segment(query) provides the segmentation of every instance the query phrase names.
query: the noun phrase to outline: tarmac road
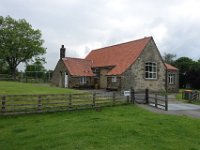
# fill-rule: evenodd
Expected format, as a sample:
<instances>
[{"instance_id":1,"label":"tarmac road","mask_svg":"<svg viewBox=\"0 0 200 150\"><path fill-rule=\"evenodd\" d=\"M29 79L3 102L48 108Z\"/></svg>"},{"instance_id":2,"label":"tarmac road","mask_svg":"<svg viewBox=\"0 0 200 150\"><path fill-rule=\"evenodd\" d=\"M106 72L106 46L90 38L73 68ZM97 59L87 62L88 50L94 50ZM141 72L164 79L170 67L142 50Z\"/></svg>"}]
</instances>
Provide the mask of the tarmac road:
<instances>
[{"instance_id":1,"label":"tarmac road","mask_svg":"<svg viewBox=\"0 0 200 150\"><path fill-rule=\"evenodd\" d=\"M154 112L159 113L165 114L182 115L187 116L195 118L199 118L200 120L200 105L191 104L185 103L178 101L176 101L174 95L170 95L169 97L168 104L168 111L166 111L163 109L159 109L152 106L146 105L142 104L144 105L138 105L138 106Z\"/></svg>"}]
</instances>

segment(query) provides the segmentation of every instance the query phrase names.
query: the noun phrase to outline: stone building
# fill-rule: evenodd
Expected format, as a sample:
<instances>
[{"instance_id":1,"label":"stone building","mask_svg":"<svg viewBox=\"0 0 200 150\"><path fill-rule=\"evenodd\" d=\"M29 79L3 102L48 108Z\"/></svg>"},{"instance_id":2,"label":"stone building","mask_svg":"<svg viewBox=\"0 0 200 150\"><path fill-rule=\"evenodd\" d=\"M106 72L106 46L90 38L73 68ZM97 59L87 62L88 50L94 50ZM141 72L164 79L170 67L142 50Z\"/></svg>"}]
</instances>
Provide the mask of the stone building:
<instances>
[{"instance_id":1,"label":"stone building","mask_svg":"<svg viewBox=\"0 0 200 150\"><path fill-rule=\"evenodd\" d=\"M166 86L166 90L169 92L178 92L179 90L179 70L173 66L169 64L164 63L166 64L165 65L167 69L167 74L166 78L167 76Z\"/></svg>"},{"instance_id":2,"label":"stone building","mask_svg":"<svg viewBox=\"0 0 200 150\"><path fill-rule=\"evenodd\" d=\"M153 91L164 91L177 92L178 88L178 69L168 64L164 63L157 47L152 37L146 37L144 38L124 43L102 48L93 50L87 55L85 59L65 57L65 49L63 45L60 51L60 59L56 66L53 74L52 83L57 86L64 87L75 88L73 87L98 88L116 90L127 90L132 87L136 90L146 89L147 88Z\"/></svg>"}]
</instances>

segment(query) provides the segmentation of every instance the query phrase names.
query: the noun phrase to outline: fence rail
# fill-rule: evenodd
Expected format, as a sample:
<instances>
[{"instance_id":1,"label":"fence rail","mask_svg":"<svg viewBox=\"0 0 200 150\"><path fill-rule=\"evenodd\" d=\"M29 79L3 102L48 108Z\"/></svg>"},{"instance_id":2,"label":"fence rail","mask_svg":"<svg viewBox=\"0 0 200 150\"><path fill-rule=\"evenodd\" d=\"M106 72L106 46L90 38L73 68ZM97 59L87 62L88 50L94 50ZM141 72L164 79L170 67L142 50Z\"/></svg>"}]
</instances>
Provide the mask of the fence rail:
<instances>
[{"instance_id":1,"label":"fence rail","mask_svg":"<svg viewBox=\"0 0 200 150\"><path fill-rule=\"evenodd\" d=\"M31 95L0 95L0 115L9 114L33 113L49 112L56 111L60 111L75 110L80 109L97 108L107 106L112 106L126 104L140 103L147 104L154 107L163 109L164 108L167 112L168 108L168 98L166 94L151 93L150 94L148 88L144 91L135 91L131 88L129 96L124 96L124 93L116 92L94 93L90 93L68 94L53 94Z\"/></svg>"},{"instance_id":2,"label":"fence rail","mask_svg":"<svg viewBox=\"0 0 200 150\"><path fill-rule=\"evenodd\" d=\"M166 93L165 94L161 93L155 93L151 92L147 89L144 91L138 91L134 92L135 101L140 104L147 104L154 107L166 110L167 112L168 110L168 97Z\"/></svg>"},{"instance_id":3,"label":"fence rail","mask_svg":"<svg viewBox=\"0 0 200 150\"><path fill-rule=\"evenodd\" d=\"M164 108L167 112L168 110L168 98L167 94L162 95L160 94L155 94L157 93L149 95L149 105L153 106L157 108L162 108L160 109Z\"/></svg>"},{"instance_id":4,"label":"fence rail","mask_svg":"<svg viewBox=\"0 0 200 150\"><path fill-rule=\"evenodd\" d=\"M106 106L112 106L117 105L128 104L132 102L129 99L129 97L125 97L122 93L116 93L112 92L114 93L104 94L97 93L73 94L59 94L27 95L0 95L1 101L0 106L1 112L0 110L0 115L7 114L11 114L32 113L39 113L44 112L61 111L72 110L81 109L94 108Z\"/></svg>"}]
</instances>

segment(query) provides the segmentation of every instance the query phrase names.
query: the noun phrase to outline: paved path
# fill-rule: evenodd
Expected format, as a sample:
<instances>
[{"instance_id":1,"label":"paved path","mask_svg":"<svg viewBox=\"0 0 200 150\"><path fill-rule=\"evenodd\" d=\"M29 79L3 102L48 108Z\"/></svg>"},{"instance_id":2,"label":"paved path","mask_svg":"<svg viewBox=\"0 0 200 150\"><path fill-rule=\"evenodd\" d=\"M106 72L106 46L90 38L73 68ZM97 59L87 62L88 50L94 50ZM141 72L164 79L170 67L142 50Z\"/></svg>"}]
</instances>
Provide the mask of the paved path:
<instances>
[{"instance_id":1,"label":"paved path","mask_svg":"<svg viewBox=\"0 0 200 150\"><path fill-rule=\"evenodd\" d=\"M168 114L179 115L183 115L195 118L199 118L200 120L200 105L197 105L185 103L176 100L174 95L170 95L169 97L168 106L168 111L166 111L162 109L160 109L146 105L140 105L142 104L138 105L138 106L146 109L157 113Z\"/></svg>"},{"instance_id":2,"label":"paved path","mask_svg":"<svg viewBox=\"0 0 200 150\"><path fill-rule=\"evenodd\" d=\"M198 110L199 109L200 111L200 105L188 104L182 103L178 103L180 104L168 104L168 108L169 112L171 110L178 110L176 111L181 110Z\"/></svg>"}]
</instances>

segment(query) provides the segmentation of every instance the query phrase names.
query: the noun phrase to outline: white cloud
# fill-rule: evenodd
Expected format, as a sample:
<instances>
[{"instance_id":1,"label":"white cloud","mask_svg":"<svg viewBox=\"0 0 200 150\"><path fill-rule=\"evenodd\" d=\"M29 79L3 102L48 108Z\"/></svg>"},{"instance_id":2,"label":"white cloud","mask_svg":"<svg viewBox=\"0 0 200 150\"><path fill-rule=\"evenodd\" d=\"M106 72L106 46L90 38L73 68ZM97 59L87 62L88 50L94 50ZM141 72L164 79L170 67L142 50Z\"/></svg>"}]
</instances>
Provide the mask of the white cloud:
<instances>
[{"instance_id":1,"label":"white cloud","mask_svg":"<svg viewBox=\"0 0 200 150\"><path fill-rule=\"evenodd\" d=\"M132 40L146 36L153 36L158 47L161 53L166 52L174 53L180 56L187 56L196 59L200 57L199 49L200 45L198 41L200 33L200 14L199 10L200 6L200 1L196 0L174 0L162 1L154 0L150 1L146 0L142 0L138 1L134 0L86 0L84 1L78 0L20 0L16 1L10 0L0 0L0 14L4 16L10 15L12 17L17 19L24 18L35 28L41 30L45 41L45 47L47 47L47 54L45 55L47 59L47 68L55 69L54 68L59 58L59 50L61 45L64 44L67 50L67 56L76 57L85 57L89 50Z\"/></svg>"}]
</instances>

